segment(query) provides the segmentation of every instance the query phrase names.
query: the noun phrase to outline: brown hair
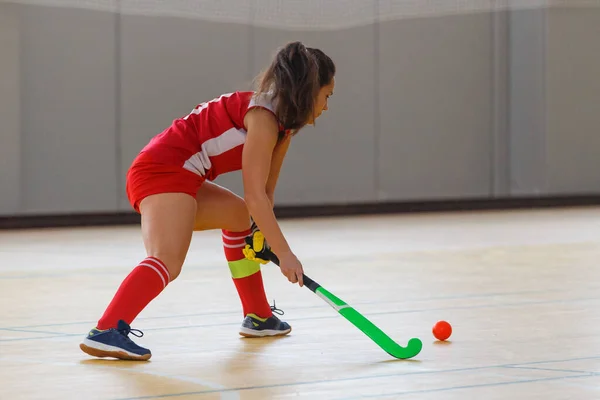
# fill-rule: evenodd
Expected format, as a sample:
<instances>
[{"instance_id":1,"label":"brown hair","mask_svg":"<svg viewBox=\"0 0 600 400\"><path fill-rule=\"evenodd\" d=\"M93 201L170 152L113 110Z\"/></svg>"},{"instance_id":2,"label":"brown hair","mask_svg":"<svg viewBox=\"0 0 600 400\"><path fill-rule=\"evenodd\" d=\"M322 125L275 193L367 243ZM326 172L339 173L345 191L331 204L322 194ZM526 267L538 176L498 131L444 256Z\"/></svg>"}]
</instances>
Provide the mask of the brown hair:
<instances>
[{"instance_id":1,"label":"brown hair","mask_svg":"<svg viewBox=\"0 0 600 400\"><path fill-rule=\"evenodd\" d=\"M318 71L319 87L323 87L329 84L335 76L336 70L335 64L333 63L332 59L319 49L309 47L307 49L311 55L315 58L318 66Z\"/></svg>"},{"instance_id":2,"label":"brown hair","mask_svg":"<svg viewBox=\"0 0 600 400\"><path fill-rule=\"evenodd\" d=\"M276 116L285 129L300 129L305 125L314 111L314 105L316 97L320 88L330 83L335 74L335 66L332 60L319 49L305 47L300 41L290 43L279 49L269 67L258 76L257 95L266 94L272 96Z\"/></svg>"}]
</instances>

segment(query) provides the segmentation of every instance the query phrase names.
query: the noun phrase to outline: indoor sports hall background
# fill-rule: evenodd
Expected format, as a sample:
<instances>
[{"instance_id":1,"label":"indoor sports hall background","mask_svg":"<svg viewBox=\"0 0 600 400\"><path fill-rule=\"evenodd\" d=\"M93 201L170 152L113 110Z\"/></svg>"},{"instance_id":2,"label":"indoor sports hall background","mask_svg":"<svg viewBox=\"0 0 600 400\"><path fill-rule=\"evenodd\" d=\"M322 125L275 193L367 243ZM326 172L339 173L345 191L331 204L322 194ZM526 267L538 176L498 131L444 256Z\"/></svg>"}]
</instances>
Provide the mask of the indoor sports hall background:
<instances>
[{"instance_id":1,"label":"indoor sports hall background","mask_svg":"<svg viewBox=\"0 0 600 400\"><path fill-rule=\"evenodd\" d=\"M543 400L600 400L600 55L600 0L0 0L0 400L278 399ZM251 89L253 79L282 45L295 39L325 51L337 64L336 87L327 112L292 141L275 193L276 213L281 216L338 215L330 218L281 219L281 227L308 276L355 310L328 302L307 288L291 284L272 263L251 276L263 280L268 300L294 329L284 338L246 339L239 335L244 308L224 252L222 231L196 231L181 274L132 321L132 340L153 352L150 362L123 362L89 356L79 348L126 277L146 256L138 219L125 196L125 176L130 163L147 141L202 102L232 91ZM351 323L358 312L386 334L369 336ZM526 209L404 214L395 211L470 209L514 206ZM217 181L239 194L244 193L240 172L219 177ZM412 337L421 341L421 351L409 359L396 359ZM449 340L440 341L435 328L440 320L453 328ZM386 215L346 215L384 211Z\"/></svg>"},{"instance_id":2,"label":"indoor sports hall background","mask_svg":"<svg viewBox=\"0 0 600 400\"><path fill-rule=\"evenodd\" d=\"M154 135L201 102L230 91L251 88L252 78L267 64L277 47L290 40L301 40L330 54L338 66L336 92L324 117L297 137L286 161L276 195L277 206L328 205L437 200L600 195L599 151L600 147L600 3L596 0L257 0L166 0L3 0L0 9L0 218L95 213L131 212L124 190L124 175L135 154ZM242 194L240 174L233 174L218 181Z\"/></svg>"}]
</instances>

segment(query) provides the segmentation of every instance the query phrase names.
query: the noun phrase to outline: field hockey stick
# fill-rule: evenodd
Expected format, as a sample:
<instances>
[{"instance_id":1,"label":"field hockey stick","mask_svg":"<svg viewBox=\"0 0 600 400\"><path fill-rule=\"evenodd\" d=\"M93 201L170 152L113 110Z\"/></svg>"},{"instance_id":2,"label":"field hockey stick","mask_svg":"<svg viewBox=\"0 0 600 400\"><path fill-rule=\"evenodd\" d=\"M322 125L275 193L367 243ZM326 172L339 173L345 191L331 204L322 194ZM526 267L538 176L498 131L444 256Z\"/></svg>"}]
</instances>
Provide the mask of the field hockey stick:
<instances>
[{"instance_id":1,"label":"field hockey stick","mask_svg":"<svg viewBox=\"0 0 600 400\"><path fill-rule=\"evenodd\" d=\"M403 347L393 340L379 328L364 316L352 307L303 273L303 284L328 304L346 319L365 334L381 348L394 358L401 359L407 359L412 358L419 354L422 348L422 343L420 339L416 338L411 338L408 342L406 347ZM253 259L263 263L270 261L279 266L279 259L270 249L266 243L264 236L260 231L256 230L244 240L247 244L244 250L245 258Z\"/></svg>"}]
</instances>

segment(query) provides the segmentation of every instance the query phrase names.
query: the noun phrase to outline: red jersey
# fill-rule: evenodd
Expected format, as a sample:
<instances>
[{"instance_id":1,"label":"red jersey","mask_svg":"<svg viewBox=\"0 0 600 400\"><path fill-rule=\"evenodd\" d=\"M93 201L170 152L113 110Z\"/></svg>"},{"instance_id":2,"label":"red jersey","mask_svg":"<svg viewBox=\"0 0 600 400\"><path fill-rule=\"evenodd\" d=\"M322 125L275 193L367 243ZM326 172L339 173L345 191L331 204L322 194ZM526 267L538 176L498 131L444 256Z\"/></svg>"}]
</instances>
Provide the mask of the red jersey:
<instances>
[{"instance_id":1,"label":"red jersey","mask_svg":"<svg viewBox=\"0 0 600 400\"><path fill-rule=\"evenodd\" d=\"M209 180L213 180L218 176L225 173L242 169L242 153L247 133L244 127L244 118L248 110L254 107L263 107L274 113L273 105L265 98L258 99L254 96L254 92L233 92L200 104L196 107L186 116L174 120L170 127L154 137L142 150L145 159L151 158L152 162L180 166Z\"/></svg>"}]
</instances>

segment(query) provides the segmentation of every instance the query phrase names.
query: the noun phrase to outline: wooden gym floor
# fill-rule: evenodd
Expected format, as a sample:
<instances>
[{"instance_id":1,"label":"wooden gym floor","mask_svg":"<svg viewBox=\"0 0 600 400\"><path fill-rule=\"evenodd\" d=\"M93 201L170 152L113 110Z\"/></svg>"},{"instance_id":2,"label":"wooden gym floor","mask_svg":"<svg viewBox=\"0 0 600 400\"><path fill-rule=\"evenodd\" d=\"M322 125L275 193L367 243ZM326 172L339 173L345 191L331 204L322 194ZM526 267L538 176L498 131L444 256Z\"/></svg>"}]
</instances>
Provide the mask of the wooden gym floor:
<instances>
[{"instance_id":1,"label":"wooden gym floor","mask_svg":"<svg viewBox=\"0 0 600 400\"><path fill-rule=\"evenodd\" d=\"M149 363L92 359L78 349L79 342L99 317L122 279L144 256L138 227L0 231L0 399L262 399L285 398L335 399L379 398L440 399L578 399L600 399L600 207L558 210L408 215L283 221L283 227L305 267L306 274L359 310L404 346L410 337L422 338L425 348L413 361L393 360L308 289L289 284L272 264L262 267L268 294L294 328L290 336L278 339L244 339L236 333L242 319L239 302L223 256L219 231L196 233L182 276L168 287L132 324L146 335L136 341L154 351ZM455 328L449 343L436 343L430 331L436 321L445 319Z\"/></svg>"}]
</instances>

